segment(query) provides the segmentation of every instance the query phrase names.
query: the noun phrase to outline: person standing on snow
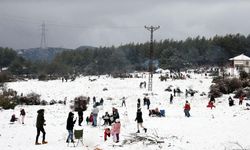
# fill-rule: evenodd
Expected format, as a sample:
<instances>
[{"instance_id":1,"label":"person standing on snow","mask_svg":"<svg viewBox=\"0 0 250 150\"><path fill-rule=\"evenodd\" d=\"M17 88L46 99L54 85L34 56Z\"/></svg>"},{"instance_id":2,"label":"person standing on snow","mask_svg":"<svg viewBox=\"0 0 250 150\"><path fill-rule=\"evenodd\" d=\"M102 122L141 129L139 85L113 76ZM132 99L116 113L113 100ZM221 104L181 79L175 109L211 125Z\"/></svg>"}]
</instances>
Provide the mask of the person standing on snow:
<instances>
[{"instance_id":1,"label":"person standing on snow","mask_svg":"<svg viewBox=\"0 0 250 150\"><path fill-rule=\"evenodd\" d=\"M23 125L24 123L24 119L26 114L24 109L21 109L20 111L20 115L22 123Z\"/></svg>"},{"instance_id":2,"label":"person standing on snow","mask_svg":"<svg viewBox=\"0 0 250 150\"><path fill-rule=\"evenodd\" d=\"M115 123L113 123L111 131L111 133L113 136L114 142L117 143L119 142L120 126L121 127L120 121L121 120L117 119L116 118Z\"/></svg>"},{"instance_id":3,"label":"person standing on snow","mask_svg":"<svg viewBox=\"0 0 250 150\"><path fill-rule=\"evenodd\" d=\"M42 144L41 143L38 142L38 139L41 131L43 134L42 145L43 144L47 144L49 142L45 141L45 137L46 133L44 129L45 122L44 115L44 109L41 109L37 111L38 115L37 116L36 124L37 132L36 140L35 144L38 145Z\"/></svg>"},{"instance_id":4,"label":"person standing on snow","mask_svg":"<svg viewBox=\"0 0 250 150\"><path fill-rule=\"evenodd\" d=\"M191 108L189 103L190 102L186 101L184 108L185 117L190 117L190 113L189 112Z\"/></svg>"},{"instance_id":5,"label":"person standing on snow","mask_svg":"<svg viewBox=\"0 0 250 150\"><path fill-rule=\"evenodd\" d=\"M78 118L79 116L78 122L78 124L80 127L83 120L83 112L82 108L79 108L78 113Z\"/></svg>"},{"instance_id":6,"label":"person standing on snow","mask_svg":"<svg viewBox=\"0 0 250 150\"><path fill-rule=\"evenodd\" d=\"M147 128L146 128L142 125L143 121L142 115L141 108L138 108L135 121L137 121L137 129L138 129L137 133L140 133L139 127L140 125L142 129L143 128L146 134L147 130Z\"/></svg>"},{"instance_id":7,"label":"person standing on snow","mask_svg":"<svg viewBox=\"0 0 250 150\"><path fill-rule=\"evenodd\" d=\"M74 144L73 136L73 131L74 125L76 121L76 118L74 121L74 114L71 112L69 112L67 120L66 130L67 129L69 134L67 140L66 139L67 144L71 139L71 143L72 141Z\"/></svg>"},{"instance_id":8,"label":"person standing on snow","mask_svg":"<svg viewBox=\"0 0 250 150\"><path fill-rule=\"evenodd\" d=\"M239 98L239 105L242 105L244 98L242 94Z\"/></svg>"},{"instance_id":9,"label":"person standing on snow","mask_svg":"<svg viewBox=\"0 0 250 150\"><path fill-rule=\"evenodd\" d=\"M173 96L174 95L170 94L170 104L173 104Z\"/></svg>"},{"instance_id":10,"label":"person standing on snow","mask_svg":"<svg viewBox=\"0 0 250 150\"><path fill-rule=\"evenodd\" d=\"M122 99L122 108L124 104L125 108L126 106L126 98L124 96Z\"/></svg>"},{"instance_id":11,"label":"person standing on snow","mask_svg":"<svg viewBox=\"0 0 250 150\"><path fill-rule=\"evenodd\" d=\"M93 118L93 126L96 127L97 125L97 118L99 111L98 107L94 105L92 110Z\"/></svg>"},{"instance_id":12,"label":"person standing on snow","mask_svg":"<svg viewBox=\"0 0 250 150\"><path fill-rule=\"evenodd\" d=\"M148 97L146 103L147 101L147 108L149 111L150 103L151 105L150 100L150 99Z\"/></svg>"}]
</instances>

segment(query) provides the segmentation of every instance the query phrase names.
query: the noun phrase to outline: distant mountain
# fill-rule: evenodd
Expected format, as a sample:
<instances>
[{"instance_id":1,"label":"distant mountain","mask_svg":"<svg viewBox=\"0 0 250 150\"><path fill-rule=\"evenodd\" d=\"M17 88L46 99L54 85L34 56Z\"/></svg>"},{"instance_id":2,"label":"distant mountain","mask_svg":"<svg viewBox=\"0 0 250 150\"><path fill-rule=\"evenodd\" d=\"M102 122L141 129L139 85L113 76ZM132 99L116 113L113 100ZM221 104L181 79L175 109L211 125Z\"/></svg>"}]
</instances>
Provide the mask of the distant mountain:
<instances>
[{"instance_id":1,"label":"distant mountain","mask_svg":"<svg viewBox=\"0 0 250 150\"><path fill-rule=\"evenodd\" d=\"M63 51L80 50L90 49L94 49L94 47L88 46L81 46L76 49L72 49L60 48L50 47L46 49L36 48L24 49L16 50L18 54L28 60L34 61L38 60L42 60L47 61L49 62L53 60L54 57L58 54L63 52Z\"/></svg>"},{"instance_id":2,"label":"distant mountain","mask_svg":"<svg viewBox=\"0 0 250 150\"><path fill-rule=\"evenodd\" d=\"M97 47L87 46L81 46L77 48L76 49L76 50L80 50L91 49L95 49Z\"/></svg>"}]
</instances>

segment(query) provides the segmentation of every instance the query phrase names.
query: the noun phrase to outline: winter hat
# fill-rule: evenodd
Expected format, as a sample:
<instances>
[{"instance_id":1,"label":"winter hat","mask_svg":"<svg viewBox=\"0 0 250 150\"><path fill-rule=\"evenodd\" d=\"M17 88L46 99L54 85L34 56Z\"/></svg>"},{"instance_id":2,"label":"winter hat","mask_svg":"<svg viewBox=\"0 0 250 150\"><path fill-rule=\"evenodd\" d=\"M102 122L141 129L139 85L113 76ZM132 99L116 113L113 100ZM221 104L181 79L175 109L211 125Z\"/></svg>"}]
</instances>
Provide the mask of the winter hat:
<instances>
[{"instance_id":1,"label":"winter hat","mask_svg":"<svg viewBox=\"0 0 250 150\"><path fill-rule=\"evenodd\" d=\"M118 119L116 119L115 122L120 122L120 120Z\"/></svg>"}]
</instances>

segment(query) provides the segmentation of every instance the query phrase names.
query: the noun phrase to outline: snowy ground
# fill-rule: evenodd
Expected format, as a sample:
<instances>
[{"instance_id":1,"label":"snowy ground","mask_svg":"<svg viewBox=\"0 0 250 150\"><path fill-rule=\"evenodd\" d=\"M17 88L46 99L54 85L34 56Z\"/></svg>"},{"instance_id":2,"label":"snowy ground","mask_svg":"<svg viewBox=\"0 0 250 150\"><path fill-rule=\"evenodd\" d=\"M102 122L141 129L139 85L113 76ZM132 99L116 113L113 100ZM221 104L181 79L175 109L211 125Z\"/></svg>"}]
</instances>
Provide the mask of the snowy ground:
<instances>
[{"instance_id":1,"label":"snowy ground","mask_svg":"<svg viewBox=\"0 0 250 150\"><path fill-rule=\"evenodd\" d=\"M151 104L150 108L166 109L166 118L149 117L146 107L142 108L144 122L144 126L148 128L148 134L141 134L142 136L151 135L157 133L159 137L163 137L164 143L156 145L146 145L141 142L127 145L120 147L112 147L112 137L105 142L103 140L104 126L101 126L102 122L99 121L99 126L95 128L83 122L84 136L84 146L80 145L73 149L92 149L99 148L104 150L117 149L144 149L152 150L161 149L169 149L176 150L180 149L191 150L199 149L208 150L215 149L219 150L224 149L250 149L250 110L245 110L245 105L230 107L228 106L227 95L219 99L216 99L216 108L211 110L206 107L208 100L207 96L200 96L201 92L208 92L212 80L200 75L192 75L192 79L161 82L158 78L159 75L154 75L153 85L153 91L154 95L150 95ZM34 80L10 83L7 86L25 95L31 92L35 92L41 94L41 98L48 101L53 99L58 100L63 100L65 96L70 100L77 96L82 95L93 97L96 96L98 101L102 96L104 99L104 106L100 108L99 118L107 111L111 112L112 107L117 107L119 111L122 126L121 131L121 142L128 137L129 134L137 132L137 125L134 120L136 115L136 104L138 98L144 99L143 93L147 93L147 89L139 89L139 83L143 81L147 81L147 78L120 79L107 78L102 76L96 80L98 81L90 82L88 77L81 77L72 82L63 82L59 80L44 82ZM66 140L67 135L66 124L67 115L70 110L68 105L58 105L48 106L19 106L12 110L5 110L0 112L0 147L4 150L23 150L44 149L48 150L61 149L72 149L72 147L67 147ZM46 124L45 129L47 133L45 138L49 143L45 145L35 146L36 129L35 124L37 115L36 111L41 108L45 108L45 114ZM193 97L185 98L184 94L174 98L174 104L170 105L169 102L170 92L163 91L170 85L180 88L183 92L186 88L191 88L200 92ZM24 126L19 123L9 124L10 117L14 113L19 116L20 108L24 108L27 114L25 120ZM183 108L185 100L189 100L191 105L191 118L184 118ZM127 107L121 107L121 99L123 96L127 97ZM84 117L88 116L92 108L90 105L87 111L84 112ZM104 87L108 88L108 91L103 91ZM107 100L108 96L114 100ZM75 128L81 128L76 125Z\"/></svg>"}]
</instances>

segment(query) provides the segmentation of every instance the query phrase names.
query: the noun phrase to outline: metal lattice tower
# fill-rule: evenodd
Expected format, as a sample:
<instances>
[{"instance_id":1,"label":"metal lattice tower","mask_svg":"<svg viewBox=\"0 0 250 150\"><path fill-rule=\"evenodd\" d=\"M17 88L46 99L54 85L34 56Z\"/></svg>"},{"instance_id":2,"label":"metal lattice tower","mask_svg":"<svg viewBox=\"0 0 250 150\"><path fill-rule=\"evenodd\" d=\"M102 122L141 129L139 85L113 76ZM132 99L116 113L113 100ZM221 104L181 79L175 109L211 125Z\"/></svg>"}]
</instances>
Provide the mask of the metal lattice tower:
<instances>
[{"instance_id":1,"label":"metal lattice tower","mask_svg":"<svg viewBox=\"0 0 250 150\"><path fill-rule=\"evenodd\" d=\"M153 32L160 28L160 26L155 27L151 26L149 27L145 26L146 29L150 31L151 34L150 39L150 46L149 61L149 66L148 68L149 74L148 87L148 91L152 91L153 82L152 77L153 79Z\"/></svg>"},{"instance_id":2,"label":"metal lattice tower","mask_svg":"<svg viewBox=\"0 0 250 150\"><path fill-rule=\"evenodd\" d=\"M43 49L47 49L46 35L46 31L45 24L43 21L42 28L41 41L40 48Z\"/></svg>"}]
</instances>

